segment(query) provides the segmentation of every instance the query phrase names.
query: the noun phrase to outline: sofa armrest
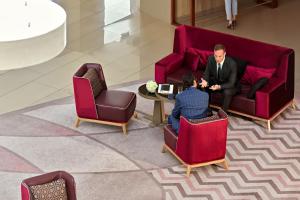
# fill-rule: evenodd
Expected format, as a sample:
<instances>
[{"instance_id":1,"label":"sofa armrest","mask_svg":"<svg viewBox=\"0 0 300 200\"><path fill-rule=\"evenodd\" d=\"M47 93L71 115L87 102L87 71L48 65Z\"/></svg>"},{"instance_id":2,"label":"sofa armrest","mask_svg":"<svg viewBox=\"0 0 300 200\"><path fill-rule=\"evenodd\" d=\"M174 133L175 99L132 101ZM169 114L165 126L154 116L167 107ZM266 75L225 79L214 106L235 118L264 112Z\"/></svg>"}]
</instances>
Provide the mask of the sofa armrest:
<instances>
[{"instance_id":1,"label":"sofa armrest","mask_svg":"<svg viewBox=\"0 0 300 200\"><path fill-rule=\"evenodd\" d=\"M256 116L261 117L265 119L269 119L270 118L278 111L288 103L291 99L289 99L288 90L286 89L284 80L280 79L276 77L274 77L270 79L268 84L260 90L256 92Z\"/></svg>"},{"instance_id":2,"label":"sofa armrest","mask_svg":"<svg viewBox=\"0 0 300 200\"><path fill-rule=\"evenodd\" d=\"M184 56L180 54L174 53L172 53L155 63L155 81L158 83L165 83L166 81L166 76L171 73L175 71L179 68L181 67L183 60Z\"/></svg>"}]
</instances>

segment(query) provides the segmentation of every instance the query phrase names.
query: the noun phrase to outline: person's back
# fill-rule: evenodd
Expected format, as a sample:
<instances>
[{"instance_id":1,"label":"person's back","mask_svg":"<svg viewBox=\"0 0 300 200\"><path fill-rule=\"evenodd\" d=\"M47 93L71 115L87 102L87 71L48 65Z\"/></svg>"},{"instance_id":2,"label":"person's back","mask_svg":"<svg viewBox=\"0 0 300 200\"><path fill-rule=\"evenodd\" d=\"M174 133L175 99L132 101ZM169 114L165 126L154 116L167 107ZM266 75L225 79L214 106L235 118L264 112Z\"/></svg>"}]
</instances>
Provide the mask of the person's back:
<instances>
[{"instance_id":1,"label":"person's back","mask_svg":"<svg viewBox=\"0 0 300 200\"><path fill-rule=\"evenodd\" d=\"M180 116L182 116L188 119L198 119L206 117L208 108L209 97L207 93L199 90L197 88L197 82L192 74L188 74L183 77L183 82L185 90L181 93L176 96L176 102L171 114L168 119L168 123L171 124L173 129L178 133Z\"/></svg>"},{"instance_id":2,"label":"person's back","mask_svg":"<svg viewBox=\"0 0 300 200\"><path fill-rule=\"evenodd\" d=\"M208 102L209 98L208 93L202 91L193 87L189 87L181 93L176 96L176 101L179 101L181 106L181 110L180 114L186 118L189 119L194 119L203 118L206 113L206 111L208 107Z\"/></svg>"}]
</instances>

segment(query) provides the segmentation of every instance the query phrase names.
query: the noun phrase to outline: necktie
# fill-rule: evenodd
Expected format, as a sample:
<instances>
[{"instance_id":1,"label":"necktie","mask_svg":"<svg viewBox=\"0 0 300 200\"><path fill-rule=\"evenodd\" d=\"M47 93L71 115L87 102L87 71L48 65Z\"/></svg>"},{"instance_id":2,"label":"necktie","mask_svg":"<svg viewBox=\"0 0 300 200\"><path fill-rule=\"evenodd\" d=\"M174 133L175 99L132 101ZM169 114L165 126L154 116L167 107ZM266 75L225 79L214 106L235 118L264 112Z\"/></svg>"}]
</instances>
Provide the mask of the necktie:
<instances>
[{"instance_id":1,"label":"necktie","mask_svg":"<svg viewBox=\"0 0 300 200\"><path fill-rule=\"evenodd\" d=\"M219 62L218 65L217 75L218 81L220 79L221 69L221 64Z\"/></svg>"}]
</instances>

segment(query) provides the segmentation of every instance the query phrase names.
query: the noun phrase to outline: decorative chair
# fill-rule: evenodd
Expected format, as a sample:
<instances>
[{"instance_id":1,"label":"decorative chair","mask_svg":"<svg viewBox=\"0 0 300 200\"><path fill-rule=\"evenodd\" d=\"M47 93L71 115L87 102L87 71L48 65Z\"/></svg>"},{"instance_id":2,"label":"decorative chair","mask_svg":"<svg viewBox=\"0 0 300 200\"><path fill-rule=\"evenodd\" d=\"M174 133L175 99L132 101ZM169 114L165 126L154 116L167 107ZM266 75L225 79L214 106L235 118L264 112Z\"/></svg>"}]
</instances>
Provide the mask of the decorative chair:
<instances>
[{"instance_id":1,"label":"decorative chair","mask_svg":"<svg viewBox=\"0 0 300 200\"><path fill-rule=\"evenodd\" d=\"M76 185L73 176L68 173L64 171L55 171L49 173L29 178L22 181L21 186L21 194L22 200L46 199L50 199L54 197L63 199L72 200L76 200Z\"/></svg>"},{"instance_id":2,"label":"decorative chair","mask_svg":"<svg viewBox=\"0 0 300 200\"><path fill-rule=\"evenodd\" d=\"M184 117L180 117L180 124L178 137L170 125L166 125L164 128L164 137L165 143L163 146L163 153L166 149L179 160L183 165L187 167L186 173L188 177L192 168L199 167L212 164L222 163L224 168L227 169L229 168L225 159L227 134L228 118L226 114L223 110L219 110L217 114L203 119L193 120L188 120Z\"/></svg>"},{"instance_id":3,"label":"decorative chair","mask_svg":"<svg viewBox=\"0 0 300 200\"><path fill-rule=\"evenodd\" d=\"M117 126L121 126L125 135L126 133L126 126L129 120L133 115L136 117L135 109L136 105L136 94L132 92L121 91L113 90L107 90L107 86L105 80L102 68L100 64L92 63L86 63L80 67L73 77L74 94L76 106L77 116L78 116L76 121L75 126L78 127L81 121L93 122L97 123Z\"/></svg>"}]
</instances>

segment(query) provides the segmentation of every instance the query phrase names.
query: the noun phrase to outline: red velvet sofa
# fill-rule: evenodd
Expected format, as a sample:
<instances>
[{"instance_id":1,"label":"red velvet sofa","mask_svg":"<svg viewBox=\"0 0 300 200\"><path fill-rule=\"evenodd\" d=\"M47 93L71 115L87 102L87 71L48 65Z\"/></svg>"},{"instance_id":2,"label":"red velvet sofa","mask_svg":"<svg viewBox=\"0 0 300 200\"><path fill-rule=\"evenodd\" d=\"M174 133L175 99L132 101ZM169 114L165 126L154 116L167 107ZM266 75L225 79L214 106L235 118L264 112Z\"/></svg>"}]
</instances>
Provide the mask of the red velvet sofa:
<instances>
[{"instance_id":1,"label":"red velvet sofa","mask_svg":"<svg viewBox=\"0 0 300 200\"><path fill-rule=\"evenodd\" d=\"M174 83L181 82L182 75L192 70L194 74L199 80L201 78L205 69L207 57L213 54L213 49L215 44L220 43L226 46L227 55L246 61L248 65L254 66L257 71L274 69L272 76L270 76L267 84L255 92L255 99L251 99L247 98L247 94L251 88L251 85L243 84L240 94L235 95L230 106L229 111L240 115L267 122L269 130L271 127L271 121L290 105L294 105L293 101L294 97L294 50L292 49L252 40L231 35L194 27L182 25L176 28L174 39L173 52L160 60L155 64L155 81L159 83ZM210 105L213 107L220 107L221 103L221 98L220 94L212 94L210 98ZM199 59L197 65L191 57L191 52L198 55Z\"/></svg>"}]
</instances>

